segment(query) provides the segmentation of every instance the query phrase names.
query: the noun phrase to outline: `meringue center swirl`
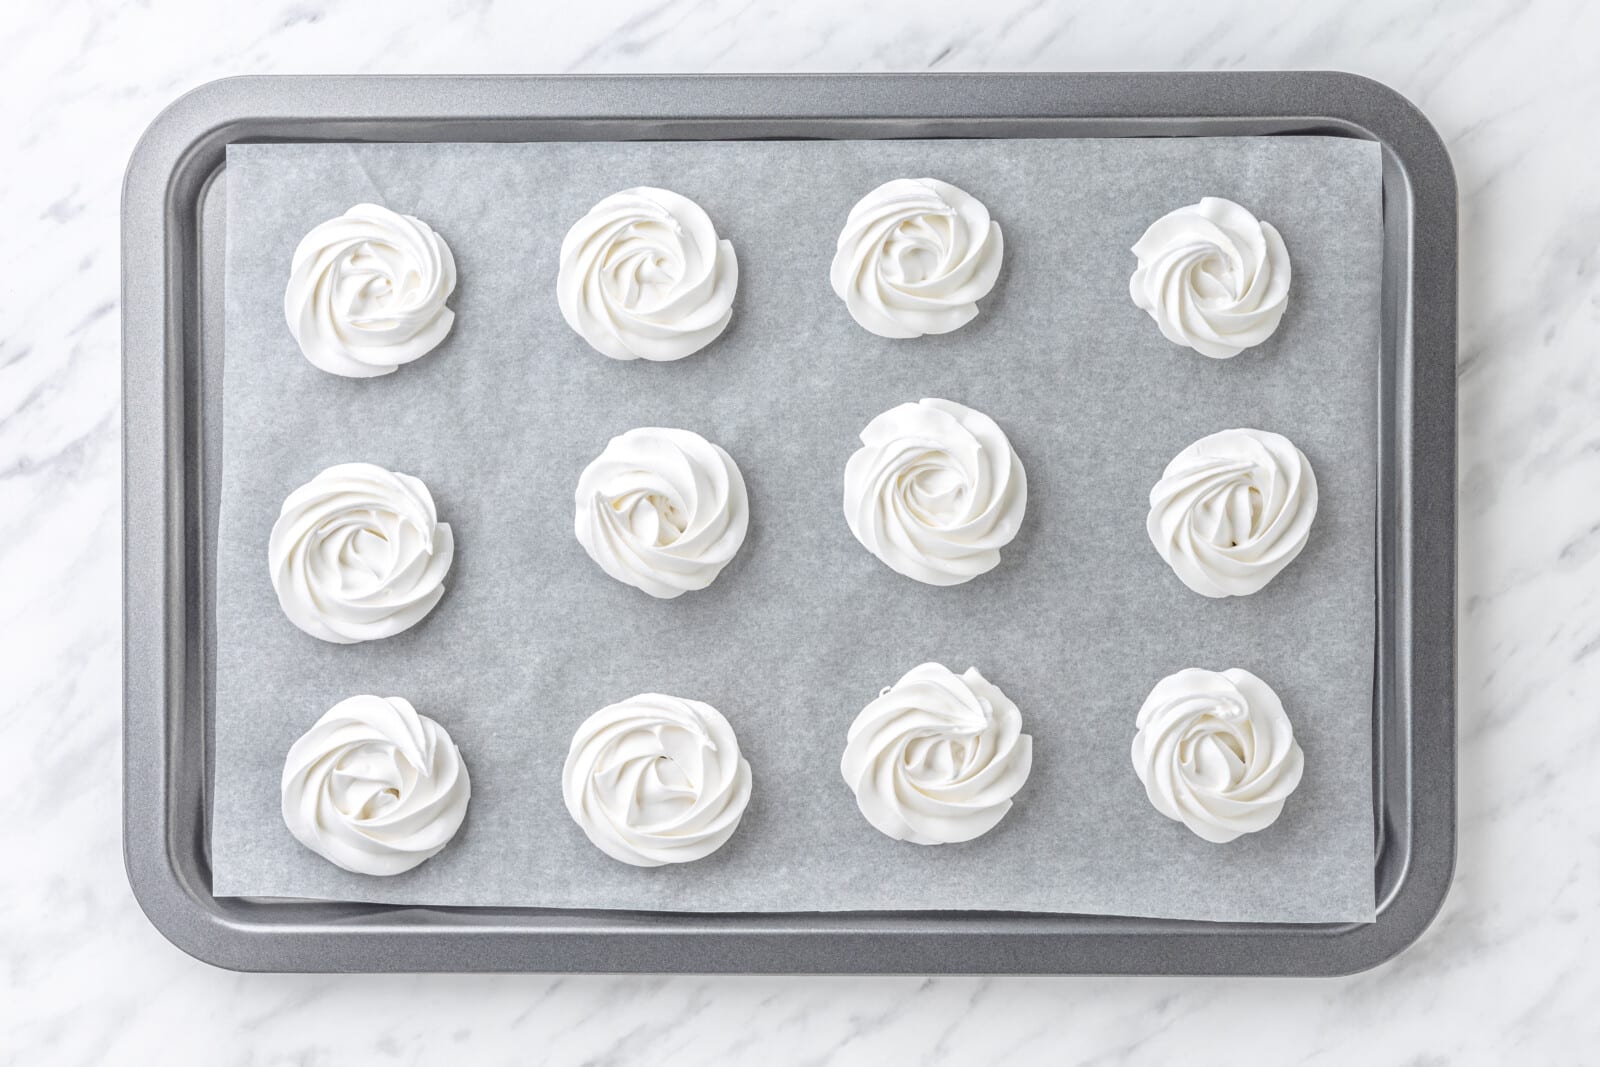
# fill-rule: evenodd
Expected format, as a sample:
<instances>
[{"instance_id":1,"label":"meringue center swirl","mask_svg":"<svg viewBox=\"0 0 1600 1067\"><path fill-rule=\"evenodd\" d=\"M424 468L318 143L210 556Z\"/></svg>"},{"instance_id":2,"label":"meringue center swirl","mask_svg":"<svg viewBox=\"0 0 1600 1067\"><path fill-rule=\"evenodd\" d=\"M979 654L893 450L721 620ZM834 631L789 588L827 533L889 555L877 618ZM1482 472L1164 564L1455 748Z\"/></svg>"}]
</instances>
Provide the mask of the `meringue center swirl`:
<instances>
[{"instance_id":1,"label":"meringue center swirl","mask_svg":"<svg viewBox=\"0 0 1600 1067\"><path fill-rule=\"evenodd\" d=\"M926 584L949 586L965 582L999 565L1001 549L1016 536L1026 510L1027 486L1024 468L1004 432L987 415L948 400L927 399L895 407L873 419L860 435L862 446L848 461L845 473L844 510L847 523L859 542L894 571Z\"/></svg>"},{"instance_id":2,"label":"meringue center swirl","mask_svg":"<svg viewBox=\"0 0 1600 1067\"><path fill-rule=\"evenodd\" d=\"M1209 597L1242 596L1259 591L1298 556L1307 542L1318 505L1317 483L1308 459L1288 439L1271 432L1235 428L1213 434L1190 445L1169 463L1160 481L1151 490L1147 531L1154 546L1188 588Z\"/></svg>"},{"instance_id":3,"label":"meringue center swirl","mask_svg":"<svg viewBox=\"0 0 1600 1067\"><path fill-rule=\"evenodd\" d=\"M1302 778L1304 758L1279 697L1262 679L1236 667L1220 672L1190 668L1163 679L1150 694L1138 715L1132 753L1134 768L1153 806L1168 818L1180 821L1205 840L1221 844L1274 823Z\"/></svg>"},{"instance_id":4,"label":"meringue center swirl","mask_svg":"<svg viewBox=\"0 0 1600 1067\"><path fill-rule=\"evenodd\" d=\"M369 875L393 875L412 869L443 849L462 825L470 798L470 779L460 753L444 729L400 697L351 696L331 709L289 749L281 781L282 815L295 839L344 869Z\"/></svg>"},{"instance_id":5,"label":"meringue center swirl","mask_svg":"<svg viewBox=\"0 0 1600 1067\"><path fill-rule=\"evenodd\" d=\"M446 242L423 221L373 204L357 204L344 215L316 226L296 247L284 300L285 318L305 357L320 369L341 376L363 378L389 374L428 353L441 342L453 326L454 312L445 305L456 285L456 264Z\"/></svg>"},{"instance_id":6,"label":"meringue center swirl","mask_svg":"<svg viewBox=\"0 0 1600 1067\"><path fill-rule=\"evenodd\" d=\"M855 792L859 810L875 828L894 839L927 845L971 840L989 831L1004 817L1031 770L1031 736L1021 733L1021 715L1015 704L974 668L959 676L937 663L926 663L912 670L864 708L850 728L840 773Z\"/></svg>"},{"instance_id":7,"label":"meringue center swirl","mask_svg":"<svg viewBox=\"0 0 1600 1067\"><path fill-rule=\"evenodd\" d=\"M740 470L726 451L692 431L662 428L637 428L614 438L580 476L575 492L575 535L589 556L614 578L659 598L670 598L708 586L739 551L749 526L748 494Z\"/></svg>"},{"instance_id":8,"label":"meringue center swirl","mask_svg":"<svg viewBox=\"0 0 1600 1067\"><path fill-rule=\"evenodd\" d=\"M604 198L570 229L562 243L557 288L558 304L567 323L595 349L614 359L668 361L682 358L710 344L730 324L739 268L732 243L719 238L707 213L690 199L663 189L637 187Z\"/></svg>"},{"instance_id":9,"label":"meringue center swirl","mask_svg":"<svg viewBox=\"0 0 1600 1067\"><path fill-rule=\"evenodd\" d=\"M998 277L1003 256L1003 235L983 204L966 192L937 178L895 179L870 192L852 208L838 240L829 282L859 325L875 334L893 339L952 332L978 316L977 301L989 293Z\"/></svg>"},{"instance_id":10,"label":"meringue center swirl","mask_svg":"<svg viewBox=\"0 0 1600 1067\"><path fill-rule=\"evenodd\" d=\"M297 627L317 638L345 645L392 636L420 622L443 597L445 577L453 561L454 543L450 525L439 522L432 496L421 480L364 462L331 466L289 495L271 532L268 549L269 568L282 610Z\"/></svg>"},{"instance_id":11,"label":"meringue center swirl","mask_svg":"<svg viewBox=\"0 0 1600 1067\"><path fill-rule=\"evenodd\" d=\"M751 793L752 776L730 724L716 709L702 702L647 692L602 709L585 721L574 735L563 771L563 795L569 813L595 845L617 860L636 866L646 867L699 860L722 846L738 827Z\"/></svg>"},{"instance_id":12,"label":"meringue center swirl","mask_svg":"<svg viewBox=\"0 0 1600 1067\"><path fill-rule=\"evenodd\" d=\"M1153 223L1132 249L1139 263L1129 282L1133 302L1153 318L1167 339L1213 358L1229 358L1266 340L1276 330L1287 308L1292 273L1287 249L1277 230L1232 201L1207 196L1197 204L1175 210Z\"/></svg>"}]
</instances>

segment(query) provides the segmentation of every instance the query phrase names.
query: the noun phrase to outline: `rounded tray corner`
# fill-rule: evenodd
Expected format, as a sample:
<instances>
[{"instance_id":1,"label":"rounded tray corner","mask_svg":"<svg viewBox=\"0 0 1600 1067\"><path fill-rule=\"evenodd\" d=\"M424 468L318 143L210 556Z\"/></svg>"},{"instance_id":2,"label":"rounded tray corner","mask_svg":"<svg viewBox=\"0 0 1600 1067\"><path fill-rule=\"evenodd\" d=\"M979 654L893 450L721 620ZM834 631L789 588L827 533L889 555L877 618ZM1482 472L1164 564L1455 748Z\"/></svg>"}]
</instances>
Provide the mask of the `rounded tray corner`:
<instances>
[{"instance_id":1,"label":"rounded tray corner","mask_svg":"<svg viewBox=\"0 0 1600 1067\"><path fill-rule=\"evenodd\" d=\"M235 75L208 81L186 91L161 110L146 127L137 140L124 170L122 196L124 205L140 190L142 179L148 178L157 183L155 189L164 186L166 177L180 158L233 119L247 115L253 91L270 79L257 75Z\"/></svg>"},{"instance_id":2,"label":"rounded tray corner","mask_svg":"<svg viewBox=\"0 0 1600 1067\"><path fill-rule=\"evenodd\" d=\"M189 957L216 968L238 972L255 970L246 935L223 917L209 892L198 889L181 869L181 864L156 842L149 842L133 826L124 826L124 868L132 895L148 921L165 940Z\"/></svg>"}]
</instances>

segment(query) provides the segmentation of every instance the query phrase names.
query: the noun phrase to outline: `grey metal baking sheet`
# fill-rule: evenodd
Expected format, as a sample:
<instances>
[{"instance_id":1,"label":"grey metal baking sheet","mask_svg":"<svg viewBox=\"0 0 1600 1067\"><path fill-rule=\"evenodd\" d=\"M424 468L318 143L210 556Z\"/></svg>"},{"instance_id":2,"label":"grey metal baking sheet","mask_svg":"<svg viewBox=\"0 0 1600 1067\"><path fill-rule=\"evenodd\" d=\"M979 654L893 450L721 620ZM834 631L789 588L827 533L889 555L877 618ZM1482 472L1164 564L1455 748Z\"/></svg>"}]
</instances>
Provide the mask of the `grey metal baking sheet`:
<instances>
[{"instance_id":1,"label":"grey metal baking sheet","mask_svg":"<svg viewBox=\"0 0 1600 1067\"><path fill-rule=\"evenodd\" d=\"M734 912L992 909L1266 922L1369 921L1374 913L1371 714L1381 265L1381 160L1377 144L1346 137L473 144L242 145L229 149L222 486L216 601L218 639L212 856L215 893L424 904ZM954 589L925 586L890 572L852 539L839 508L843 466L874 414L925 395L955 399L992 415L1006 430L1030 474L1027 521L995 571ZM440 856L399 877L344 872L296 843L278 816L278 782L286 749L333 702L364 691L405 696L447 725L474 772L469 822ZM849 722L878 691L924 660L979 669L1018 702L1034 742L1033 773L1005 822L976 842L933 849L889 841L861 819L837 768ZM263 560L282 498L324 466L358 459L424 478L459 546L444 602L419 626L386 641L333 646L298 631L279 610ZM755 796L735 837L712 857L681 867L634 869L594 849L563 809L559 776L572 731L594 709L646 690L705 699L728 715L755 770ZM741 258L735 323L712 348L675 363L617 362L596 354L563 322L554 297L559 244L568 225L615 188L643 184L673 188L704 206ZM367 200L422 217L450 240L460 276L452 335L427 358L379 380L337 378L307 363L283 322L282 286L296 242L320 221ZM752 497L751 533L733 565L708 589L665 602L613 581L587 560L572 534L572 485L611 435L651 424L696 429L739 462ZM1289 707L1309 772L1271 829L1216 847L1152 810L1128 758L1135 713L1158 679L1189 665L1247 668L1268 679ZM1147 492L1173 454L1203 435L1242 424L1288 434L1313 460L1321 503L1308 550L1268 588L1250 597L1212 600L1187 591L1147 542ZM904 342L879 338L856 326L826 281L835 237L855 199L893 176L948 179L983 200L1006 234L1005 272L977 320L954 333ZM1210 194L1242 202L1285 235L1295 270L1289 312L1269 342L1228 361L1173 346L1126 295L1134 242L1155 218Z\"/></svg>"},{"instance_id":2,"label":"grey metal baking sheet","mask_svg":"<svg viewBox=\"0 0 1600 1067\"><path fill-rule=\"evenodd\" d=\"M246 80L215 85L181 102L150 131L130 167L125 220L128 633L126 853L135 893L160 928L183 948L223 965L251 969L428 969L1330 973L1368 966L1400 950L1427 924L1448 884L1453 843L1453 428L1454 198L1448 160L1423 118L1382 86L1340 74L653 79L356 79ZM208 633L216 465L218 332L221 201L213 195L226 144L254 140L547 140L796 137L864 138L1203 135L1339 134L1379 142L1384 157L1383 355L1379 366L1378 613L1373 729L1377 922L1291 926L994 913L684 914L523 909L397 908L221 899L211 892L205 828L210 690Z\"/></svg>"}]
</instances>

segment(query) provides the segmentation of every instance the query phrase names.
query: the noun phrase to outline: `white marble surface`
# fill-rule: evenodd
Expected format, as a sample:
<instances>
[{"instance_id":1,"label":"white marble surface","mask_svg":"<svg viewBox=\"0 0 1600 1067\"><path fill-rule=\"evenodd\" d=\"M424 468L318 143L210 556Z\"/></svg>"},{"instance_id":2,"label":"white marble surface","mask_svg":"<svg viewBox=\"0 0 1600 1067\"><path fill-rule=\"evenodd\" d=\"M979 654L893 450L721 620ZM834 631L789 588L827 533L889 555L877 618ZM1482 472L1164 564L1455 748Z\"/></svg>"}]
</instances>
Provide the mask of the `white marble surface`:
<instances>
[{"instance_id":1,"label":"white marble surface","mask_svg":"<svg viewBox=\"0 0 1600 1067\"><path fill-rule=\"evenodd\" d=\"M1577 0L1429 3L1359 2L1053 5L1032 0L930 0L898 9L851 0L763 5L732 0L562 4L317 0L236 5L17 0L0 5L0 219L0 747L7 770L0 778L0 1061L26 1063L656 1062L1196 1062L1591 1062L1600 1032L1600 810L1591 781L1600 758L1600 428L1600 190L1592 165L1600 91L1594 58L1600 7ZM216 971L177 952L142 918L122 878L119 827L118 191L123 165L141 129L180 91L232 73L1254 68L1344 68L1384 79L1423 106L1450 144L1460 179L1462 216L1460 645L1461 841L1456 885L1436 925L1400 960L1351 979L1307 981L248 976Z\"/></svg>"}]
</instances>

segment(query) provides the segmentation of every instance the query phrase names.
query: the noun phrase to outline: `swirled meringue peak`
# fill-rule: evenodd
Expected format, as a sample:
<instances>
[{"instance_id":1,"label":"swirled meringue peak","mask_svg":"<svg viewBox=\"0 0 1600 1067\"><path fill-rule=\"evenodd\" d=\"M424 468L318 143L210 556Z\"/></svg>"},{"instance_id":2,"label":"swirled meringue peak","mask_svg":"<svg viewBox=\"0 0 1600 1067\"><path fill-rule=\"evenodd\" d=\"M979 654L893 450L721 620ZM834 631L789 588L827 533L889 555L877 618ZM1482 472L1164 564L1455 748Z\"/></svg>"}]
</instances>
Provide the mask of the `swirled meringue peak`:
<instances>
[{"instance_id":1,"label":"swirled meringue peak","mask_svg":"<svg viewBox=\"0 0 1600 1067\"><path fill-rule=\"evenodd\" d=\"M442 237L417 218L371 204L358 204L341 216L318 225L301 240L294 253L283 305L288 325L306 358L321 370L346 377L363 378L389 374L433 350L451 330L455 313L445 304L456 286L456 269L452 253Z\"/></svg>"},{"instance_id":2,"label":"swirled meringue peak","mask_svg":"<svg viewBox=\"0 0 1600 1067\"><path fill-rule=\"evenodd\" d=\"M281 779L281 807L284 820L295 839L341 868L360 874L387 876L411 870L444 849L463 823L471 796L470 779L462 756L444 728L401 698L364 695L344 699L330 710L290 748Z\"/></svg>"},{"instance_id":3,"label":"swirled meringue peak","mask_svg":"<svg viewBox=\"0 0 1600 1067\"><path fill-rule=\"evenodd\" d=\"M858 324L875 335L890 338L911 338L954 331L978 316L977 301L991 292L1002 265L1003 234L982 203L954 185L932 178L890 180L866 195L850 211L830 268L830 282Z\"/></svg>"},{"instance_id":4,"label":"swirled meringue peak","mask_svg":"<svg viewBox=\"0 0 1600 1067\"><path fill-rule=\"evenodd\" d=\"M1024 468L1003 430L987 415L946 399L926 399L902 404L875 417L859 435L863 445L847 462L844 483L844 510L847 523L858 541L892 570L926 584L948 587L966 582L998 566L1001 549L1016 537L1027 506L1027 483Z\"/></svg>"},{"instance_id":5,"label":"swirled meringue peak","mask_svg":"<svg viewBox=\"0 0 1600 1067\"><path fill-rule=\"evenodd\" d=\"M570 228L562 243L557 288L558 304L567 323L597 351L617 360L673 361L690 355L714 341L729 324L738 280L738 262L731 242L719 238L707 213L690 199L660 188L636 187L607 196Z\"/></svg>"},{"instance_id":6,"label":"swirled meringue peak","mask_svg":"<svg viewBox=\"0 0 1600 1067\"><path fill-rule=\"evenodd\" d=\"M1304 758L1279 697L1264 681L1247 671L1233 667L1220 673L1191 667L1169 676L1156 685L1140 710L1132 750L1132 763L1152 805L1167 818L1183 822L1192 832L1212 843L1224 843L1273 824L1302 778Z\"/></svg>"},{"instance_id":7,"label":"swirled meringue peak","mask_svg":"<svg viewBox=\"0 0 1600 1067\"><path fill-rule=\"evenodd\" d=\"M1132 249L1139 262L1130 282L1131 299L1154 319L1167 339L1212 358L1229 358L1264 341L1275 331L1287 307L1291 278L1289 254L1277 230L1232 201L1207 196L1197 204L1177 209L1153 223Z\"/></svg>"},{"instance_id":8,"label":"swirled meringue peak","mask_svg":"<svg viewBox=\"0 0 1600 1067\"><path fill-rule=\"evenodd\" d=\"M1151 492L1147 532L1156 549L1188 588L1207 597L1246 596L1261 590L1304 549L1318 506L1317 482L1307 457L1286 438L1275 433L1251 429L1233 429L1215 433L1191 444L1172 460Z\"/></svg>"},{"instance_id":9,"label":"swirled meringue peak","mask_svg":"<svg viewBox=\"0 0 1600 1067\"><path fill-rule=\"evenodd\" d=\"M888 837L926 846L971 840L989 831L1004 817L1031 770L1032 738L1023 732L1020 709L973 667L960 676L938 663L925 663L910 671L861 711L849 730L840 770L867 821Z\"/></svg>"},{"instance_id":10,"label":"swirled meringue peak","mask_svg":"<svg viewBox=\"0 0 1600 1067\"><path fill-rule=\"evenodd\" d=\"M330 467L289 495L271 532L268 555L272 581L284 613L301 630L324 641L347 644L390 637L415 625L434 608L444 594L443 580L453 561L454 543L450 525L438 522L434 500L421 480L368 463L348 463Z\"/></svg>"},{"instance_id":11,"label":"swirled meringue peak","mask_svg":"<svg viewBox=\"0 0 1600 1067\"><path fill-rule=\"evenodd\" d=\"M616 859L641 868L699 860L720 848L736 831L751 795L752 775L729 722L707 703L647 692L599 710L578 727L563 769L563 795L568 811L593 844Z\"/></svg>"},{"instance_id":12,"label":"swirled meringue peak","mask_svg":"<svg viewBox=\"0 0 1600 1067\"><path fill-rule=\"evenodd\" d=\"M600 455L583 470L575 491L575 535L587 554L610 576L658 598L667 599L708 586L736 555L745 538L749 520L748 495L740 470L726 451L690 430L638 427L611 439Z\"/></svg>"}]
</instances>

